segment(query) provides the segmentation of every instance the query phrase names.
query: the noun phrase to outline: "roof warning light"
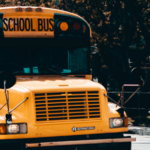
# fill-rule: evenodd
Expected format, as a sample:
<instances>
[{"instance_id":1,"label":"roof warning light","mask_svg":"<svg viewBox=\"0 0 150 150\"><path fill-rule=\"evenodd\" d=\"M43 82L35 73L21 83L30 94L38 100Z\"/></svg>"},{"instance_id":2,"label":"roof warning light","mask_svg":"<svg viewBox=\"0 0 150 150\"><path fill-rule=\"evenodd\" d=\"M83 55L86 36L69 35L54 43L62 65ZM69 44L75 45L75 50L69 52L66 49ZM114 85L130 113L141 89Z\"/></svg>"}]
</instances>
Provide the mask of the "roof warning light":
<instances>
[{"instance_id":1,"label":"roof warning light","mask_svg":"<svg viewBox=\"0 0 150 150\"><path fill-rule=\"evenodd\" d=\"M63 31L67 31L69 27L68 28L68 23L66 22L61 22L60 25L59 25L61 30Z\"/></svg>"}]
</instances>

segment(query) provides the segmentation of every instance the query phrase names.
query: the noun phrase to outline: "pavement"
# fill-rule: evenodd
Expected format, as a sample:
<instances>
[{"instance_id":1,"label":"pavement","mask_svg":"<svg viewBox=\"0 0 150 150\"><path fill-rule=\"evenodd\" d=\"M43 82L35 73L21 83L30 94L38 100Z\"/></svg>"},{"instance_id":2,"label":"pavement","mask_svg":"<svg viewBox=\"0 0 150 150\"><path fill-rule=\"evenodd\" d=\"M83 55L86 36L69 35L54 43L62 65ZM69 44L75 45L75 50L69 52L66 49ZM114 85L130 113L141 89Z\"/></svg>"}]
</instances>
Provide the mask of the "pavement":
<instances>
[{"instance_id":1,"label":"pavement","mask_svg":"<svg viewBox=\"0 0 150 150\"><path fill-rule=\"evenodd\" d=\"M129 129L128 133L131 134L145 135L150 136L150 127L145 127L133 126L129 126L128 129Z\"/></svg>"},{"instance_id":2,"label":"pavement","mask_svg":"<svg viewBox=\"0 0 150 150\"><path fill-rule=\"evenodd\" d=\"M150 136L148 135L144 135L130 134L124 134L124 136L131 136L133 138L137 138L135 139L137 140L132 142L132 147L131 145L132 149L133 150L150 150Z\"/></svg>"}]
</instances>

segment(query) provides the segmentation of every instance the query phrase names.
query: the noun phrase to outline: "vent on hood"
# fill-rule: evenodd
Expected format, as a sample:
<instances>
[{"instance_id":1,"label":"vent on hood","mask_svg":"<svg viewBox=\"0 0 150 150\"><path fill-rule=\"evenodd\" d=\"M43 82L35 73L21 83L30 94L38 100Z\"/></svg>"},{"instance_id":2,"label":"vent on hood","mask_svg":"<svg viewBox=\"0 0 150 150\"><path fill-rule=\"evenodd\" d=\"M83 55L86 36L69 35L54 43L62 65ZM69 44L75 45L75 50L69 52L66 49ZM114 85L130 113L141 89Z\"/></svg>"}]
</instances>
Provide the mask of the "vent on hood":
<instances>
[{"instance_id":1,"label":"vent on hood","mask_svg":"<svg viewBox=\"0 0 150 150\"><path fill-rule=\"evenodd\" d=\"M69 86L67 85L58 85L61 86Z\"/></svg>"}]
</instances>

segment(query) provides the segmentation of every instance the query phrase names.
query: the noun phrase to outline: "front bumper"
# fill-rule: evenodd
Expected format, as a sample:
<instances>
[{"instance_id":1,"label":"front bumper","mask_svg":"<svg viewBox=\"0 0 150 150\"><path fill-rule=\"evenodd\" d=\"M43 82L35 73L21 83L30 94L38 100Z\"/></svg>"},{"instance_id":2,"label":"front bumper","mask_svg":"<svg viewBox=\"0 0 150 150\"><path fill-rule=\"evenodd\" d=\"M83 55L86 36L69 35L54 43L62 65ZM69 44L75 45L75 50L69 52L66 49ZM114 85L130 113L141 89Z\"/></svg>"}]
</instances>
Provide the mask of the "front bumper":
<instances>
[{"instance_id":1,"label":"front bumper","mask_svg":"<svg viewBox=\"0 0 150 150\"><path fill-rule=\"evenodd\" d=\"M42 147L55 146L59 146L74 145L82 145L91 144L95 144L110 143L118 143L127 142L136 141L136 138L132 138L128 137L129 138L122 138L106 139L101 139L89 140L85 140L69 141L53 142L47 142L31 143L26 143L26 148L33 147Z\"/></svg>"},{"instance_id":2,"label":"front bumper","mask_svg":"<svg viewBox=\"0 0 150 150\"><path fill-rule=\"evenodd\" d=\"M89 143L90 141L93 142L93 140L98 143L105 143L122 142L134 141L136 140L132 138L129 136L125 136L124 138L124 132L120 133L115 133L99 134L84 135L72 136L51 137L35 138L18 139L14 139L0 140L0 144L12 144L14 143L16 145L22 143L24 146L26 143L27 147L32 146L29 144L37 144L34 146L40 145L42 142L42 145L44 145L43 143L51 143L51 146L55 144L59 145L58 144L57 142L60 142L58 143L63 144L64 141L68 143L66 144L71 144L70 142L74 141L76 143L72 143L75 144L80 145L80 143L83 143L84 145L84 140L87 144L87 140ZM76 142L77 140L77 144Z\"/></svg>"}]
</instances>

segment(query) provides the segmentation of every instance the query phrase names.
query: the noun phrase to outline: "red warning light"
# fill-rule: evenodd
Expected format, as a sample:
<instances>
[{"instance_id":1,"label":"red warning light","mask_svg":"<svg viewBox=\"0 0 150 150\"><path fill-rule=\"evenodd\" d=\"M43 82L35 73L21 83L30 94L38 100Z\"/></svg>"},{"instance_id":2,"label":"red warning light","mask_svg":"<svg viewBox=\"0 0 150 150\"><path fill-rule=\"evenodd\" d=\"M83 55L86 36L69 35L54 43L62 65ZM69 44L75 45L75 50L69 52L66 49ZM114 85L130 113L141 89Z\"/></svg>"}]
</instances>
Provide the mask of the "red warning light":
<instances>
[{"instance_id":1,"label":"red warning light","mask_svg":"<svg viewBox=\"0 0 150 150\"><path fill-rule=\"evenodd\" d=\"M28 7L24 10L28 11L32 11L32 8L30 7Z\"/></svg>"},{"instance_id":2,"label":"red warning light","mask_svg":"<svg viewBox=\"0 0 150 150\"><path fill-rule=\"evenodd\" d=\"M22 11L22 8L20 7L18 7L14 10L18 11Z\"/></svg>"},{"instance_id":3,"label":"red warning light","mask_svg":"<svg viewBox=\"0 0 150 150\"><path fill-rule=\"evenodd\" d=\"M78 30L80 30L80 24L78 22L74 22L73 27L73 29L77 31Z\"/></svg>"},{"instance_id":4,"label":"red warning light","mask_svg":"<svg viewBox=\"0 0 150 150\"><path fill-rule=\"evenodd\" d=\"M41 12L43 10L41 9L43 8L39 7L35 9L36 11Z\"/></svg>"}]
</instances>

